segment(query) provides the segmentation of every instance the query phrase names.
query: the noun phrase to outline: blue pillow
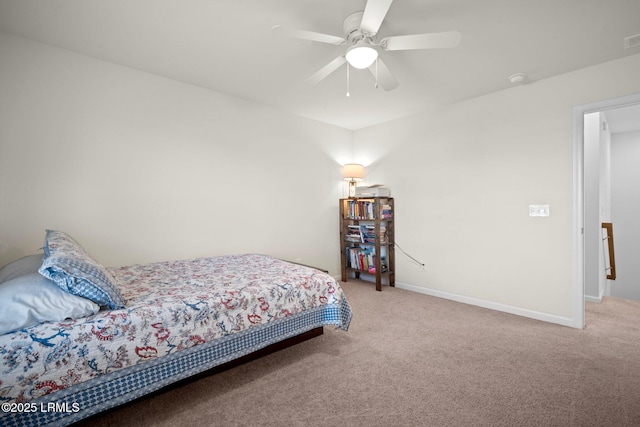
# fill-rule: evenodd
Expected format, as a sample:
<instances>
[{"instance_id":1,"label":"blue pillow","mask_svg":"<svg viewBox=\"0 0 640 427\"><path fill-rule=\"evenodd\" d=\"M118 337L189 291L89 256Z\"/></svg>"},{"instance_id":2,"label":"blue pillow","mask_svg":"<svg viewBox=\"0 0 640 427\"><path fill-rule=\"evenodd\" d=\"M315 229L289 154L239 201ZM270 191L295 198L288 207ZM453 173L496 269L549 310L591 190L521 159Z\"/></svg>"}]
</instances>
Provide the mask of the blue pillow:
<instances>
[{"instance_id":1,"label":"blue pillow","mask_svg":"<svg viewBox=\"0 0 640 427\"><path fill-rule=\"evenodd\" d=\"M83 248L71 237L65 233L53 230L46 230L43 262L38 272L53 281L61 288L71 294L87 298L102 307L113 309L124 308L125 304L114 279L108 271L85 252Z\"/></svg>"}]
</instances>

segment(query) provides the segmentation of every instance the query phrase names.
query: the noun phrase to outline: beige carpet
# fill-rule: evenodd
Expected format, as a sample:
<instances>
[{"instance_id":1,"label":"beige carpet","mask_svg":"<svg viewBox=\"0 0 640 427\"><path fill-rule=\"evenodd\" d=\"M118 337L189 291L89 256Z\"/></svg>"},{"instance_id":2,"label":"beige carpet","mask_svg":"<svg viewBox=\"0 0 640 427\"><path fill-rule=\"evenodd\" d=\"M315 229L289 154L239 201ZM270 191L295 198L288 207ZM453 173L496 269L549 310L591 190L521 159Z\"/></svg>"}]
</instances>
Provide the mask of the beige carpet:
<instances>
[{"instance_id":1,"label":"beige carpet","mask_svg":"<svg viewBox=\"0 0 640 427\"><path fill-rule=\"evenodd\" d=\"M91 419L85 424L95 426L423 426L640 426L640 303L607 297L602 304L587 303L587 329L577 330L388 287L377 293L372 285L357 281L342 284L355 314L349 332L327 327L324 335L217 375L207 377L115 411Z\"/></svg>"}]
</instances>

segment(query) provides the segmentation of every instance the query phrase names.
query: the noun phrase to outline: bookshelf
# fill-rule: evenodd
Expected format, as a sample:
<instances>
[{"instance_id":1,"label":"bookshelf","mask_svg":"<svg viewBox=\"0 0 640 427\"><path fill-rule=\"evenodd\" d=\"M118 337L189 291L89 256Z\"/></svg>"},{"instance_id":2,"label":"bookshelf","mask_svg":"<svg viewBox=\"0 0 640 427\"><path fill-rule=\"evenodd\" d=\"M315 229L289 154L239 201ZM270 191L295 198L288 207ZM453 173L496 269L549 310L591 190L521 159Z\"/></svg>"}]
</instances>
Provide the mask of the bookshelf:
<instances>
[{"instance_id":1,"label":"bookshelf","mask_svg":"<svg viewBox=\"0 0 640 427\"><path fill-rule=\"evenodd\" d=\"M361 278L361 273L374 278L377 291L381 291L383 282L385 279L390 286L395 286L395 257L394 234L394 199L390 197L373 197L369 198L350 198L340 199L340 234L341 256L341 278L344 283L350 277Z\"/></svg>"}]
</instances>

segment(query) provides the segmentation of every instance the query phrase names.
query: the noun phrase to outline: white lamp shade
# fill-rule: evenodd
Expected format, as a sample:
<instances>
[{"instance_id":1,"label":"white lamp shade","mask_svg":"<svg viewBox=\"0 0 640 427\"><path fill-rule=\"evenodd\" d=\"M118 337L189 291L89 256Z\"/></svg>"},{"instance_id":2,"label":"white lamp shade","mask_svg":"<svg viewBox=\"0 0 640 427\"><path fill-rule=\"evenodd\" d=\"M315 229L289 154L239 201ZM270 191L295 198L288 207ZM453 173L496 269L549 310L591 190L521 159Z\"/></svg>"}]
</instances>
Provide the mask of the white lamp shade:
<instances>
[{"instance_id":1,"label":"white lamp shade","mask_svg":"<svg viewBox=\"0 0 640 427\"><path fill-rule=\"evenodd\" d=\"M378 56L377 50L373 48L369 45L365 43L357 43L349 48L346 53L345 57L349 64L355 68L360 69L369 68L367 67L371 66Z\"/></svg>"},{"instance_id":2,"label":"white lamp shade","mask_svg":"<svg viewBox=\"0 0 640 427\"><path fill-rule=\"evenodd\" d=\"M364 174L365 170L363 165L359 164L345 164L342 169L342 175L345 180L353 180L358 181L364 179Z\"/></svg>"}]
</instances>

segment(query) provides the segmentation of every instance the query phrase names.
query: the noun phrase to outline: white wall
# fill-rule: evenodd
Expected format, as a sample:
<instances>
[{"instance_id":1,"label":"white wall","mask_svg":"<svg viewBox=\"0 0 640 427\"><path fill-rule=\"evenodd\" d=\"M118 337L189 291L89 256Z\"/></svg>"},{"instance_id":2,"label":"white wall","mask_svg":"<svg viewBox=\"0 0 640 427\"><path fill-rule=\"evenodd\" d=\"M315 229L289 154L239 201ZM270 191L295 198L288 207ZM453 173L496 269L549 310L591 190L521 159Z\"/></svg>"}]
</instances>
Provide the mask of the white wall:
<instances>
[{"instance_id":1,"label":"white wall","mask_svg":"<svg viewBox=\"0 0 640 427\"><path fill-rule=\"evenodd\" d=\"M396 198L396 237L402 248L428 265L424 271L398 253L396 281L419 291L431 292L568 325L575 316L572 304L572 159L572 106L639 92L640 54L631 57L454 104L441 109L352 132L282 113L256 104L10 36L0 35L0 264L41 248L44 227L68 230L102 263L112 265L241 252L264 252L327 267L335 275L339 269L337 198L341 196L340 163L355 161L367 164L367 182L388 184ZM551 204L550 218L529 218L528 204Z\"/></svg>"},{"instance_id":2,"label":"white wall","mask_svg":"<svg viewBox=\"0 0 640 427\"><path fill-rule=\"evenodd\" d=\"M339 260L337 199L343 195L339 164L352 160L352 132L285 113L257 104L0 33L0 265L42 248L45 228L61 229L73 235L92 255L107 266L233 253L259 252L321 266L338 275Z\"/></svg>"},{"instance_id":3,"label":"white wall","mask_svg":"<svg viewBox=\"0 0 640 427\"><path fill-rule=\"evenodd\" d=\"M358 131L355 136L356 157L368 165L368 181L389 185L395 198L397 241L408 253L428 264L424 271L403 256L398 254L396 280L413 289L565 324L572 324L579 315L574 312L573 271L573 127L572 108L577 105L639 92L640 54L454 104L445 108ZM527 215L529 204L550 204L551 217L533 219Z\"/></svg>"},{"instance_id":4,"label":"white wall","mask_svg":"<svg viewBox=\"0 0 640 427\"><path fill-rule=\"evenodd\" d=\"M617 277L611 284L611 296L640 300L640 188L640 132L628 132L612 135L611 151L612 173L612 219L614 235Z\"/></svg>"}]
</instances>

